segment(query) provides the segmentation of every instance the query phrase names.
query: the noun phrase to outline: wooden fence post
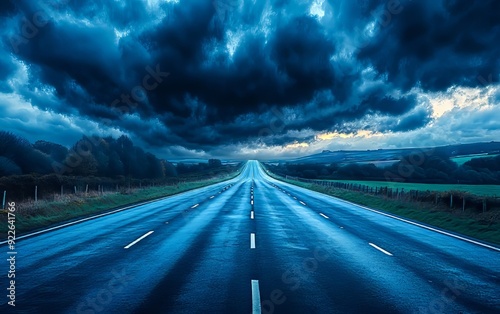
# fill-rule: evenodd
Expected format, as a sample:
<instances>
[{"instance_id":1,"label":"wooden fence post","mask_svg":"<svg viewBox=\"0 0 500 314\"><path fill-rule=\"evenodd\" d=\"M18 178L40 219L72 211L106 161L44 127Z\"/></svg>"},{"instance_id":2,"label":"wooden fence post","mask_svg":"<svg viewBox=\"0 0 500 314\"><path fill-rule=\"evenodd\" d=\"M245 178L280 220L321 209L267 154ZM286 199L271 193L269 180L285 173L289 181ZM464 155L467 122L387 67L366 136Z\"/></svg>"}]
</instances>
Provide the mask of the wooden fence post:
<instances>
[{"instance_id":1,"label":"wooden fence post","mask_svg":"<svg viewBox=\"0 0 500 314\"><path fill-rule=\"evenodd\" d=\"M6 193L6 190L4 190L3 196L2 209L5 209Z\"/></svg>"},{"instance_id":2,"label":"wooden fence post","mask_svg":"<svg viewBox=\"0 0 500 314\"><path fill-rule=\"evenodd\" d=\"M453 194L450 194L450 208L454 207L453 206Z\"/></svg>"},{"instance_id":3,"label":"wooden fence post","mask_svg":"<svg viewBox=\"0 0 500 314\"><path fill-rule=\"evenodd\" d=\"M88 184L86 184L85 195L86 197L88 193Z\"/></svg>"},{"instance_id":4,"label":"wooden fence post","mask_svg":"<svg viewBox=\"0 0 500 314\"><path fill-rule=\"evenodd\" d=\"M36 203L38 199L37 196L37 192L38 190L36 185L35 187L35 203Z\"/></svg>"},{"instance_id":5,"label":"wooden fence post","mask_svg":"<svg viewBox=\"0 0 500 314\"><path fill-rule=\"evenodd\" d=\"M61 197L63 197L63 191L64 193L63 186L63 185L61 185Z\"/></svg>"},{"instance_id":6,"label":"wooden fence post","mask_svg":"<svg viewBox=\"0 0 500 314\"><path fill-rule=\"evenodd\" d=\"M74 189L75 196L77 193L77 188L75 184Z\"/></svg>"}]
</instances>

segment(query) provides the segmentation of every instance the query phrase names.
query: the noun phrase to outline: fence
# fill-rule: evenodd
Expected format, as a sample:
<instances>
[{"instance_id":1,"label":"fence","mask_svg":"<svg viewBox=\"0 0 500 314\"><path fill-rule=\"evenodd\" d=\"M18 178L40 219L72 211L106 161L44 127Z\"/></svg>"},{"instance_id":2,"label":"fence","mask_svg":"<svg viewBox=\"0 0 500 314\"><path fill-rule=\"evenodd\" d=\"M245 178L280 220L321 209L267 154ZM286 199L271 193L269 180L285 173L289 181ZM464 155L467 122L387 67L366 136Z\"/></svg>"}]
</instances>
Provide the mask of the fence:
<instances>
[{"instance_id":1,"label":"fence","mask_svg":"<svg viewBox=\"0 0 500 314\"><path fill-rule=\"evenodd\" d=\"M235 173L236 168L232 167L222 172L214 173L207 173L203 175L191 175L188 177L171 177L159 179L140 179L121 177L116 178L96 177L83 177L63 176L59 177L53 174L43 176L25 175L21 175L5 177L0 177L0 193L3 193L3 200L7 196L8 200L16 202L34 200L35 202L39 200L53 200L60 197L72 195L85 196L89 196L102 195L107 192L116 192L127 193L134 189L139 189L149 187L172 186L176 186L188 183L196 183L203 182L207 180L223 178ZM3 208L5 208L5 205L0 204Z\"/></svg>"},{"instance_id":2,"label":"fence","mask_svg":"<svg viewBox=\"0 0 500 314\"><path fill-rule=\"evenodd\" d=\"M391 199L395 199L410 202L420 202L433 203L436 205L445 205L452 209L462 209L463 211L467 208L472 208L484 212L493 208L500 208L500 199L496 197L482 197L465 192L457 191L437 192L439 191L406 190L403 188L376 187L360 184L343 182L320 180L300 178L287 175L285 179L314 184L321 186L358 192L385 197Z\"/></svg>"}]
</instances>

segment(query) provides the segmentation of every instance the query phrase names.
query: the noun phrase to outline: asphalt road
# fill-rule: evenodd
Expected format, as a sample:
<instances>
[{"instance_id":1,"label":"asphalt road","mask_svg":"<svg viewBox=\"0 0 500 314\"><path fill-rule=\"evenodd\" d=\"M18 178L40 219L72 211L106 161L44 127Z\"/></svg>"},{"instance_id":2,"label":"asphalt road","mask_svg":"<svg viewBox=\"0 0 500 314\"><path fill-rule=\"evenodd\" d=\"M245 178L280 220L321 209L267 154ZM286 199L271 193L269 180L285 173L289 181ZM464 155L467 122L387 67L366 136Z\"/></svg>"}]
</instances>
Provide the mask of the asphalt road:
<instances>
[{"instance_id":1,"label":"asphalt road","mask_svg":"<svg viewBox=\"0 0 500 314\"><path fill-rule=\"evenodd\" d=\"M249 161L239 177L232 180L18 240L16 248L16 310L7 304L9 261L0 263L3 295L0 300L0 313L305 313L500 313L500 249L439 232L330 197L274 180L265 174L256 161ZM1 244L2 254L7 258L7 245Z\"/></svg>"}]
</instances>

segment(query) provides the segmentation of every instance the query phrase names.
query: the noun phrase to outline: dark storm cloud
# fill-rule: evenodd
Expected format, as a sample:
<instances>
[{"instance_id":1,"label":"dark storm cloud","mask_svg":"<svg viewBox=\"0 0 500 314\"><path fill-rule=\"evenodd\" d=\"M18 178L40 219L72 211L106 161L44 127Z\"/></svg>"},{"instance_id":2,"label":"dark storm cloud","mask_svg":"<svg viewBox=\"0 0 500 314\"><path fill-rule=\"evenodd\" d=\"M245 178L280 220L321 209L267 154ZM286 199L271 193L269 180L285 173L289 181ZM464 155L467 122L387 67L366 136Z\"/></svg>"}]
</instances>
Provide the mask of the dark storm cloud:
<instances>
[{"instance_id":1,"label":"dark storm cloud","mask_svg":"<svg viewBox=\"0 0 500 314\"><path fill-rule=\"evenodd\" d=\"M17 10L15 3L12 1L6 0L8 1L0 1L0 16L4 17L6 16L10 16L15 14Z\"/></svg>"},{"instance_id":2,"label":"dark storm cloud","mask_svg":"<svg viewBox=\"0 0 500 314\"><path fill-rule=\"evenodd\" d=\"M426 109L420 109L414 113L405 117L399 121L391 130L396 132L401 131L408 131L417 129L422 127L426 125L431 121L430 114Z\"/></svg>"},{"instance_id":3,"label":"dark storm cloud","mask_svg":"<svg viewBox=\"0 0 500 314\"><path fill-rule=\"evenodd\" d=\"M387 130L406 131L421 127L428 122L428 112L409 113L419 104L412 88L441 91L455 85L475 86L481 84L476 76L499 72L499 25L495 13L500 11L498 1L370 1L325 1L323 8L325 16L321 20L308 13L312 1L290 1L182 0L178 4L161 1L155 6L143 1L88 1L64 0L38 5L31 1L3 2L0 6L0 15L5 16L0 59L0 81L6 82L17 70L14 59L29 66L28 86L17 91L38 107L60 113L82 116L101 124L118 128L135 136L151 146L177 145L190 149L212 150L221 145L245 145L254 142L270 145L284 145L298 141L312 141L313 135L297 135L302 131L356 130L342 125L373 114L386 116L400 123L388 123ZM42 12L45 19L27 39L22 33L36 12ZM35 90L54 90L52 98ZM11 40L20 36L24 40L14 47ZM10 91L7 83L0 83L0 91Z\"/></svg>"},{"instance_id":4,"label":"dark storm cloud","mask_svg":"<svg viewBox=\"0 0 500 314\"><path fill-rule=\"evenodd\" d=\"M403 89L408 90L418 84L425 90L436 91L444 90L452 85L469 86L480 86L481 82L477 79L477 75L487 75L491 73L500 73L500 45L500 26L498 14L500 10L500 2L495 0L475 1L462 0L442 1L427 0L425 1L401 1L403 8L397 16L393 16L386 27L381 27L379 32L369 44L360 50L358 56L360 60L372 64L380 73L387 73L390 81L395 82Z\"/></svg>"},{"instance_id":5,"label":"dark storm cloud","mask_svg":"<svg viewBox=\"0 0 500 314\"><path fill-rule=\"evenodd\" d=\"M13 74L17 67L13 64L9 55L0 55L0 92L10 92L11 90L12 89L8 86L7 81Z\"/></svg>"}]
</instances>

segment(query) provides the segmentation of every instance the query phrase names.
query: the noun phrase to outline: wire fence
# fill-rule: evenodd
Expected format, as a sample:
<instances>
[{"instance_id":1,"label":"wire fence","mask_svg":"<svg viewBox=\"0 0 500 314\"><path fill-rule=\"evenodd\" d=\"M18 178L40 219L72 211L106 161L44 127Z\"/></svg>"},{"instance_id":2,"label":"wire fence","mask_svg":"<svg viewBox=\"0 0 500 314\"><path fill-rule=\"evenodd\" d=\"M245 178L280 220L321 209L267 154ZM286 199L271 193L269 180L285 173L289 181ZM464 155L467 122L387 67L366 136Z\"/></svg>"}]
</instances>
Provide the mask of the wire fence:
<instances>
[{"instance_id":1,"label":"wire fence","mask_svg":"<svg viewBox=\"0 0 500 314\"><path fill-rule=\"evenodd\" d=\"M356 183L343 182L323 180L308 179L286 175L286 179L317 185L330 188L341 189L349 191L355 191L368 194L381 196L390 199L395 199L403 201L412 202L434 203L436 205L445 205L452 209L473 209L479 211L485 212L491 209L496 209L500 208L500 198L491 196L480 196L461 191L445 191L447 192L427 190L426 191L418 190L406 190L403 188L377 187Z\"/></svg>"}]
</instances>

